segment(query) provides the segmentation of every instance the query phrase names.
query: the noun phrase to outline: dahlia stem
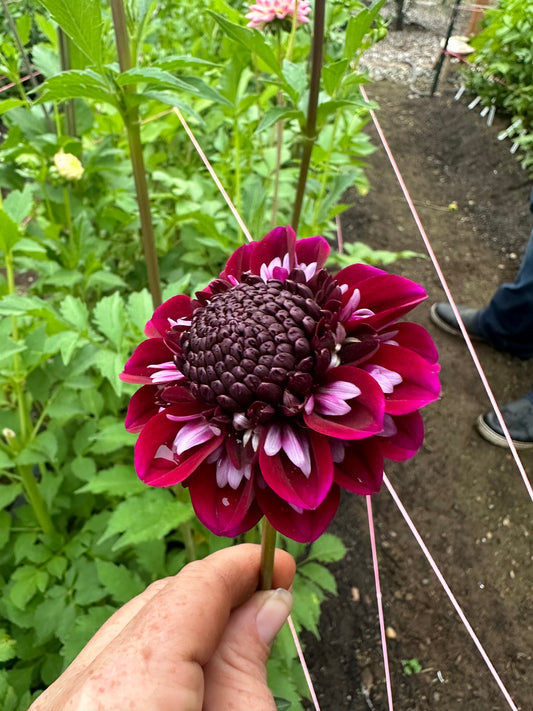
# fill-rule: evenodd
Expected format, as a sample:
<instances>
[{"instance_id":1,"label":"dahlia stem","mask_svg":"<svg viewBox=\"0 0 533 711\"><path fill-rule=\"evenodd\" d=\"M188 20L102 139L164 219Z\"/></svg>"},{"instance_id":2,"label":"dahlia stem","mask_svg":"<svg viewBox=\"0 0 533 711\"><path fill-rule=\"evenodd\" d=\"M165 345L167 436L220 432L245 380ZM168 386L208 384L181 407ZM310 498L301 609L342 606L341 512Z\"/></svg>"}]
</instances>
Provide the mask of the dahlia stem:
<instances>
[{"instance_id":1,"label":"dahlia stem","mask_svg":"<svg viewBox=\"0 0 533 711\"><path fill-rule=\"evenodd\" d=\"M315 0L314 19L310 85L306 126L303 132L303 145L298 182L291 224L293 228L297 233L300 218L313 147L316 140L316 121L323 52L325 16L325 0Z\"/></svg>"},{"instance_id":2,"label":"dahlia stem","mask_svg":"<svg viewBox=\"0 0 533 711\"><path fill-rule=\"evenodd\" d=\"M122 108L122 116L127 132L130 151L130 157L134 179L141 226L140 231L147 271L149 287L154 308L161 304L162 298L156 247L141 140L139 114L138 106L134 105L126 106ZM132 66L132 62L126 16L123 0L110 0L118 58L121 72L129 70ZM124 96L133 93L133 87L129 85L124 87Z\"/></svg>"},{"instance_id":3,"label":"dahlia stem","mask_svg":"<svg viewBox=\"0 0 533 711\"><path fill-rule=\"evenodd\" d=\"M262 526L261 559L260 585L259 586L260 590L268 590L272 589L274 559L276 544L276 540L277 532L264 516Z\"/></svg>"}]
</instances>

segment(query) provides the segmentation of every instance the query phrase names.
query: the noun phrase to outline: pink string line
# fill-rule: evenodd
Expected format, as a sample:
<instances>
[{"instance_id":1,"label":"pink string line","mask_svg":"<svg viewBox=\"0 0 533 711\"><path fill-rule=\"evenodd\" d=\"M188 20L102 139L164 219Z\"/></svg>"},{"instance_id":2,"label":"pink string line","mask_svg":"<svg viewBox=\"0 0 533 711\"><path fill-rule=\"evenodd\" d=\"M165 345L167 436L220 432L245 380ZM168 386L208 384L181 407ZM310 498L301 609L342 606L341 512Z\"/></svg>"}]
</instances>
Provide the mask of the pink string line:
<instances>
[{"instance_id":1,"label":"pink string line","mask_svg":"<svg viewBox=\"0 0 533 711\"><path fill-rule=\"evenodd\" d=\"M506 440L531 500L533 501L533 489L521 460L518 454L486 376L463 322L442 270L426 233L396 162L374 111L370 109L371 116L377 131L413 217L434 267L459 326L471 356L506 439ZM360 90L365 101L368 102L368 97L362 85Z\"/></svg>"},{"instance_id":2,"label":"pink string line","mask_svg":"<svg viewBox=\"0 0 533 711\"><path fill-rule=\"evenodd\" d=\"M246 226L224 188L215 171L180 111L176 107L174 110L193 145L197 151L215 183L229 207L247 239L251 242L253 240ZM289 615L288 622L300 663L301 664L315 710L316 711L321 711L318 700L298 636L291 617Z\"/></svg>"},{"instance_id":3,"label":"pink string line","mask_svg":"<svg viewBox=\"0 0 533 711\"><path fill-rule=\"evenodd\" d=\"M37 71L25 76L20 79L21 83L22 83L28 80L33 77L37 76L41 73ZM1 87L0 88L0 92L3 92L15 86L16 86L15 82L12 82L8 84ZM5 78L7 77L3 77L1 78Z\"/></svg>"},{"instance_id":4,"label":"pink string line","mask_svg":"<svg viewBox=\"0 0 533 711\"><path fill-rule=\"evenodd\" d=\"M244 222L240 216L232 201L215 172L207 157L203 151L192 131L183 116L179 109L174 107L173 110L177 116L203 162L227 204L248 241L252 243L253 239Z\"/></svg>"},{"instance_id":5,"label":"pink string line","mask_svg":"<svg viewBox=\"0 0 533 711\"><path fill-rule=\"evenodd\" d=\"M518 711L518 709L479 640L462 609L450 588L410 517L389 480L385 473L383 480L391 495L413 535L421 548L432 569L449 598L457 613L477 648L510 707L514 711Z\"/></svg>"},{"instance_id":6,"label":"pink string line","mask_svg":"<svg viewBox=\"0 0 533 711\"><path fill-rule=\"evenodd\" d=\"M295 645L298 655L311 696L314 707L316 711L321 711L317 697L314 688L313 684L298 637L292 618L289 615L288 619L288 623Z\"/></svg>"},{"instance_id":7,"label":"pink string line","mask_svg":"<svg viewBox=\"0 0 533 711\"><path fill-rule=\"evenodd\" d=\"M367 494L366 499L368 519L375 583L378 610L384 666L389 711L393 711L392 687L389 666L385 626L378 563L375 534L372 509L371 497Z\"/></svg>"}]
</instances>

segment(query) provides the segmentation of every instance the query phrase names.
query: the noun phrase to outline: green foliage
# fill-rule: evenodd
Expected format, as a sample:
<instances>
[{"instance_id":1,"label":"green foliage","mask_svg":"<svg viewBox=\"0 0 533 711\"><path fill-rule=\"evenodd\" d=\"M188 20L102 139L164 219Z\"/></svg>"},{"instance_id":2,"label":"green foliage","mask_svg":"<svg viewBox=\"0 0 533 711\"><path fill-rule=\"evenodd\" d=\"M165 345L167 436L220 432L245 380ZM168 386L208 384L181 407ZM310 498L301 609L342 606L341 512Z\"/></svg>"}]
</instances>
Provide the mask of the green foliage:
<instances>
[{"instance_id":1,"label":"green foliage","mask_svg":"<svg viewBox=\"0 0 533 711\"><path fill-rule=\"evenodd\" d=\"M133 465L134 436L124 430L125 410L134 388L118 377L153 311L139 232L139 204L130 159L132 127L139 127L164 298L200 289L219 272L227 257L242 241L242 234L182 128L174 107L184 114L253 235L259 238L275 224L289 223L296 185L309 87L310 27L300 27L293 37L248 29L242 13L223 0L160 3L126 3L132 69L119 71L110 6L97 0L23 0L8 5L20 40L40 76L38 88L21 79L24 63L6 16L0 18L0 71L14 86L0 98L3 134L0 150L0 257L2 272L0 279L0 566L0 706L7 711L24 711L38 691L54 680L113 611L155 579L177 573L193 553L201 557L229 543L210 534L195 520L186 489L149 489L137 479ZM332 233L332 218L347 207L339 202L349 187L368 190L363 160L373 149L363 130L370 113L358 90L365 77L356 71L361 52L385 32L378 13L382 0L367 7L361 2L328 1L324 70L317 114L317 132L299 234ZM321 603L337 590L327 564L341 559L345 549L337 538L327 534L310 546L285 542L299 563L295 585L294 625L318 635ZM307 688L289 631L282 630L269 663L269 678L280 708L300 709ZM364 260L388 257L358 250Z\"/></svg>"},{"instance_id":2,"label":"green foliage","mask_svg":"<svg viewBox=\"0 0 533 711\"><path fill-rule=\"evenodd\" d=\"M420 673L422 670L422 666L417 658L412 658L410 659L402 659L401 662L404 674L407 676L411 676L411 675Z\"/></svg>"},{"instance_id":3,"label":"green foliage","mask_svg":"<svg viewBox=\"0 0 533 711\"><path fill-rule=\"evenodd\" d=\"M470 41L477 50L470 58L474 65L465 71L465 77L468 87L481 97L484 105L497 107L511 117L511 125L504 135L509 136L515 142L524 167L533 175L533 46L531 40L533 32L533 0L502 0L496 8L488 9L484 15L482 32Z\"/></svg>"}]
</instances>

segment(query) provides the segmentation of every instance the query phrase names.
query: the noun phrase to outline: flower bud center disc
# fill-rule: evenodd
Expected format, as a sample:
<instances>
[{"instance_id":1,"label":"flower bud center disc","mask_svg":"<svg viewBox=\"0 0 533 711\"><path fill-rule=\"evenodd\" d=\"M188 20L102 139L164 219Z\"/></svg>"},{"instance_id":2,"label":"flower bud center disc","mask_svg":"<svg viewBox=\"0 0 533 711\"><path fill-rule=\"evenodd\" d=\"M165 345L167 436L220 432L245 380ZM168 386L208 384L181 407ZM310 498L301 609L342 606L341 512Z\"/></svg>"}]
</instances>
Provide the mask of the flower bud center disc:
<instances>
[{"instance_id":1,"label":"flower bud center disc","mask_svg":"<svg viewBox=\"0 0 533 711\"><path fill-rule=\"evenodd\" d=\"M178 367L189 381L192 394L207 404L217 406L230 416L238 412L246 413L251 423L266 422L280 410L285 416L300 413L313 386L316 363L316 352L313 346L322 316L321 308L314 299L312 291L307 285L288 280L282 282L275 279L265 281L254 275L247 275L242 283L212 296L207 304L194 310L190 328L182 334L180 344L183 355L178 358Z\"/></svg>"}]
</instances>

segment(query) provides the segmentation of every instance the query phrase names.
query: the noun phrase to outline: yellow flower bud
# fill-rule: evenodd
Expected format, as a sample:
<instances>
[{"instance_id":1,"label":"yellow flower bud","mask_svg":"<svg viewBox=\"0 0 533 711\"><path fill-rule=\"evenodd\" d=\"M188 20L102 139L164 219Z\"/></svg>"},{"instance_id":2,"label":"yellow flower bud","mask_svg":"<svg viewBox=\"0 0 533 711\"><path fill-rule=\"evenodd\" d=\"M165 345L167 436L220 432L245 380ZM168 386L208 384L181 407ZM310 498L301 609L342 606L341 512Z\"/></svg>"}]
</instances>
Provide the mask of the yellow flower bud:
<instances>
[{"instance_id":1,"label":"yellow flower bud","mask_svg":"<svg viewBox=\"0 0 533 711\"><path fill-rule=\"evenodd\" d=\"M54 163L60 176L67 180L75 181L80 180L84 172L84 168L78 158L72 154L61 151L54 155Z\"/></svg>"}]
</instances>

